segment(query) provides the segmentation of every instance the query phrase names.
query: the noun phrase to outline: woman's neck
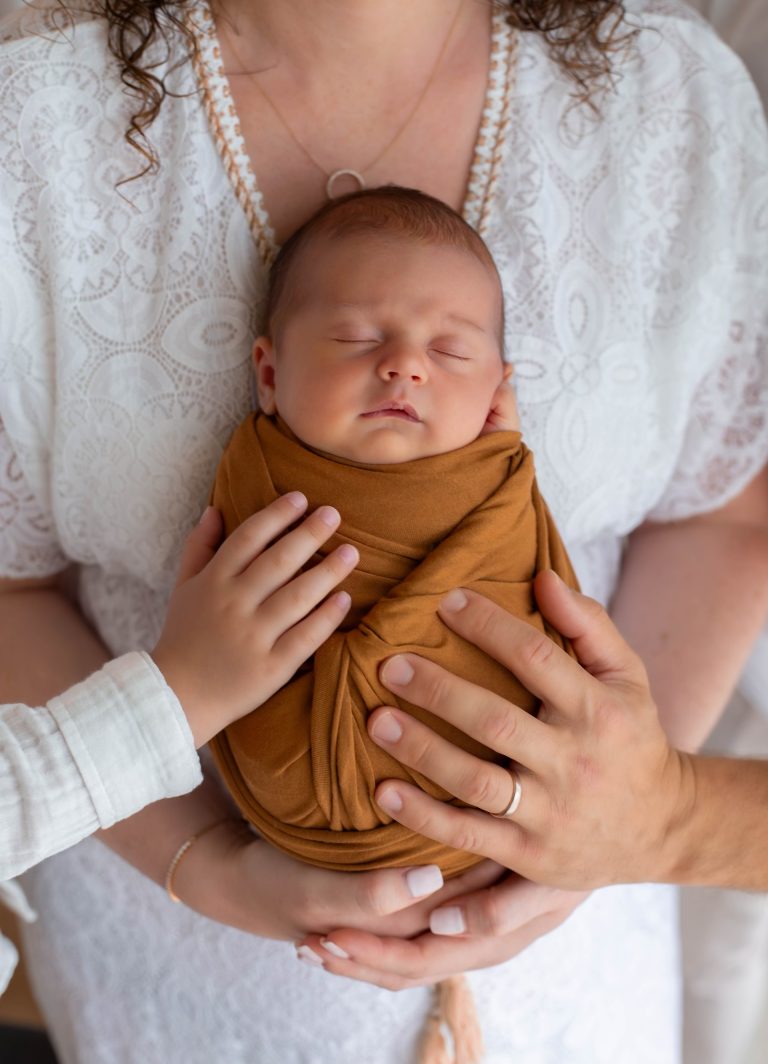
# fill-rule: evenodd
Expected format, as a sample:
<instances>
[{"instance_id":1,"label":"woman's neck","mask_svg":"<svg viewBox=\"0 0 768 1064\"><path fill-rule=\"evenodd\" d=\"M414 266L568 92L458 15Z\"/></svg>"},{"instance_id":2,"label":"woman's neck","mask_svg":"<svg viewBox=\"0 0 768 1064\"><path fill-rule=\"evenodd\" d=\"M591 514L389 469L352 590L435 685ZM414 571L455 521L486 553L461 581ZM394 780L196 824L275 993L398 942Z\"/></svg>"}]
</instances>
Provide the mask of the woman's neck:
<instances>
[{"instance_id":1,"label":"woman's neck","mask_svg":"<svg viewBox=\"0 0 768 1064\"><path fill-rule=\"evenodd\" d=\"M255 71L282 65L302 80L312 81L313 71L321 71L324 78L335 73L345 80L359 78L371 83L379 70L389 75L403 67L413 68L413 54L429 57L438 50L458 15L455 38L460 38L463 20L477 13L477 7L488 9L486 0L365 0L260 0L214 0L214 13L238 39L238 52L245 64Z\"/></svg>"}]
</instances>

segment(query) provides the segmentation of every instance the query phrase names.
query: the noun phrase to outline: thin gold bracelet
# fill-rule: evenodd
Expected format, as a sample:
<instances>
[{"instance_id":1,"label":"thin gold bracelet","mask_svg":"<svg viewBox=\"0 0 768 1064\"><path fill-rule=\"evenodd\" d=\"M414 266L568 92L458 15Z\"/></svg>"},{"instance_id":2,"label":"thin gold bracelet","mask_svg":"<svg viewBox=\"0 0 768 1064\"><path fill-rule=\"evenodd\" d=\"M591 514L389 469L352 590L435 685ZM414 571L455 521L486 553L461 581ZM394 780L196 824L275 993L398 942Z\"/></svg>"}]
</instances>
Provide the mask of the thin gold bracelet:
<instances>
[{"instance_id":1,"label":"thin gold bracelet","mask_svg":"<svg viewBox=\"0 0 768 1064\"><path fill-rule=\"evenodd\" d=\"M207 834L225 823L238 823L233 818L229 817L215 822L198 832L192 835L183 842L175 853L170 862L164 880L165 888L171 901L175 903L180 903L181 899L175 892L173 888L173 878L181 861L197 841Z\"/></svg>"}]
</instances>

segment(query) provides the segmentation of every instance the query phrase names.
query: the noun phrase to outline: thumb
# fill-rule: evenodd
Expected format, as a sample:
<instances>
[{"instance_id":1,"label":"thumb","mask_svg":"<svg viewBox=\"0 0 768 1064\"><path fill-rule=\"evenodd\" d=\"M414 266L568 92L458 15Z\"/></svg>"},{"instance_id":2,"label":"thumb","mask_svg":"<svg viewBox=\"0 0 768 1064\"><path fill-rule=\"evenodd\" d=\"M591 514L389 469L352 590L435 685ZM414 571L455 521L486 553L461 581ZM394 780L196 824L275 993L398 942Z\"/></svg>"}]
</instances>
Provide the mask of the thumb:
<instances>
[{"instance_id":1,"label":"thumb","mask_svg":"<svg viewBox=\"0 0 768 1064\"><path fill-rule=\"evenodd\" d=\"M219 511L209 505L198 523L188 535L182 553L176 585L179 586L203 570L213 557L222 539L222 519Z\"/></svg>"},{"instance_id":2,"label":"thumb","mask_svg":"<svg viewBox=\"0 0 768 1064\"><path fill-rule=\"evenodd\" d=\"M534 590L538 606L546 620L562 635L569 640L579 662L590 674L603 681L620 680L643 685L647 683L645 670L640 659L626 642L605 610L598 602L572 589L552 570L545 570L537 574L534 583Z\"/></svg>"}]
</instances>

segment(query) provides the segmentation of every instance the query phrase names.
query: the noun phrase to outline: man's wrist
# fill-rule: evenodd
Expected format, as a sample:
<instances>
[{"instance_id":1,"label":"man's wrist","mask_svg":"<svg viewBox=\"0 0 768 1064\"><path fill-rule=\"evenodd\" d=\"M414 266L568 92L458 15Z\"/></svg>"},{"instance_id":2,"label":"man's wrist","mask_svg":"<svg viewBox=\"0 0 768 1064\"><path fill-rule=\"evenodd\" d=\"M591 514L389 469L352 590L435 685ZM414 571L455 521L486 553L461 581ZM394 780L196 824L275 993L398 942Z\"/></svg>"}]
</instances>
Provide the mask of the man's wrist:
<instances>
[{"instance_id":1,"label":"man's wrist","mask_svg":"<svg viewBox=\"0 0 768 1064\"><path fill-rule=\"evenodd\" d=\"M667 777L670 782L662 799L666 812L666 820L658 852L652 857L651 866L643 877L645 881L683 884L695 881L700 851L696 837L698 795L700 787L698 758L692 754L671 748Z\"/></svg>"}]
</instances>

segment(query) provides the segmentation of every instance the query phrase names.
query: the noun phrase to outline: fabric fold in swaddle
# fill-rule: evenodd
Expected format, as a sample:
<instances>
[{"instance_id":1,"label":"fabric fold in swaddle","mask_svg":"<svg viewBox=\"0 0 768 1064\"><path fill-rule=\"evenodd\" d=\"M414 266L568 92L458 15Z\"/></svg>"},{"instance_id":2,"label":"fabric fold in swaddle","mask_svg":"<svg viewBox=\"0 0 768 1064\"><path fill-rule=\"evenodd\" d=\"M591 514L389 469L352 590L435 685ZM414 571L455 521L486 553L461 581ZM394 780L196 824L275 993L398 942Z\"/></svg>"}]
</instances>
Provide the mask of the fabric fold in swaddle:
<instances>
[{"instance_id":1,"label":"fabric fold in swaddle","mask_svg":"<svg viewBox=\"0 0 768 1064\"><path fill-rule=\"evenodd\" d=\"M224 779L244 815L266 839L292 855L324 868L353 870L436 862L447 876L469 868L480 859L428 840L390 820L372 799L376 784L387 777L411 780L439 799L450 797L432 783L399 763L369 739L366 728L368 713L381 704L396 704L466 749L487 758L498 756L421 708L396 697L378 681L379 664L396 652L415 652L535 713L538 701L498 663L445 627L435 611L441 598L457 585L476 590L550 635L561 647L565 641L542 620L532 595L532 579L539 570L552 567L570 586L578 586L567 554L536 485L532 456L517 432L493 432L456 451L400 464L365 465L319 453L304 446L282 422L255 414L238 427L221 460L212 497L229 535L243 520L289 490L303 490L311 510L325 503L337 507L343 521L322 551L327 554L342 542L352 542L360 552L359 566L343 583L353 602L344 624L284 688L251 714L230 726L210 744Z\"/></svg>"}]
</instances>

